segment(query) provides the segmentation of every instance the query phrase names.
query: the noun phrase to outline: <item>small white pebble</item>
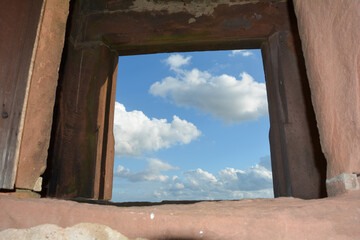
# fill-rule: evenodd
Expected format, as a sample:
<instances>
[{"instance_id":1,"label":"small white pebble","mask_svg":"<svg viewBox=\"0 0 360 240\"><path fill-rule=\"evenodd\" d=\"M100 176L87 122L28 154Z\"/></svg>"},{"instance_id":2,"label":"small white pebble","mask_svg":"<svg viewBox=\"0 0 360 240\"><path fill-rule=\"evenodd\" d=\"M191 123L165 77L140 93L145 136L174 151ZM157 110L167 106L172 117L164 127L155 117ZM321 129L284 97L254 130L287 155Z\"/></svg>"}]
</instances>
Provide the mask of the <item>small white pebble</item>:
<instances>
[{"instance_id":1,"label":"small white pebble","mask_svg":"<svg viewBox=\"0 0 360 240\"><path fill-rule=\"evenodd\" d=\"M194 18L190 18L188 21L189 24L196 22L196 19Z\"/></svg>"},{"instance_id":2,"label":"small white pebble","mask_svg":"<svg viewBox=\"0 0 360 240\"><path fill-rule=\"evenodd\" d=\"M150 219L153 220L155 216L154 213L151 213L150 215Z\"/></svg>"},{"instance_id":3,"label":"small white pebble","mask_svg":"<svg viewBox=\"0 0 360 240\"><path fill-rule=\"evenodd\" d=\"M204 234L203 233L202 229L200 232L200 235Z\"/></svg>"}]
</instances>

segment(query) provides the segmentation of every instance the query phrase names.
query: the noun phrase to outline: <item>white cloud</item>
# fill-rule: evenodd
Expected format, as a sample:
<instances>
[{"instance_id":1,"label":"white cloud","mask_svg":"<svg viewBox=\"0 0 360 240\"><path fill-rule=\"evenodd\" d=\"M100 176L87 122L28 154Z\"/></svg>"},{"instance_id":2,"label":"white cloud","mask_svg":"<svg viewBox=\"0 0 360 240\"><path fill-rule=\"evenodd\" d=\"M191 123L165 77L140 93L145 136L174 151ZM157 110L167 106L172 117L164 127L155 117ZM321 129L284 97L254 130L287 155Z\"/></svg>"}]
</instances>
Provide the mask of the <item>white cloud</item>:
<instances>
[{"instance_id":1,"label":"white cloud","mask_svg":"<svg viewBox=\"0 0 360 240\"><path fill-rule=\"evenodd\" d=\"M158 150L162 148L168 148L176 144L187 144L198 137L201 133L193 124L174 115L172 122L169 122L165 119L158 119L154 118L150 119L141 111L135 111L127 112L123 104L116 102L115 105L114 128L115 142L115 152L117 156L133 156L140 155L144 152Z\"/></svg>"},{"instance_id":2,"label":"white cloud","mask_svg":"<svg viewBox=\"0 0 360 240\"><path fill-rule=\"evenodd\" d=\"M195 68L189 71L185 70L177 71L176 77L168 76L160 82L156 82L150 87L149 92L153 95L172 99L177 105L181 106L194 107L204 112L209 113L223 120L228 123L255 120L268 113L266 87L264 83L258 83L248 73L244 72L240 74L240 81L234 77L225 74L218 76L212 76L209 72L199 70Z\"/></svg>"},{"instance_id":3,"label":"white cloud","mask_svg":"<svg viewBox=\"0 0 360 240\"><path fill-rule=\"evenodd\" d=\"M260 190L272 187L272 172L263 167L259 165L254 165L256 166L252 167L247 171L237 170L233 168L227 168L219 172L218 175L219 180L225 185L228 185L230 188L242 191L249 191Z\"/></svg>"},{"instance_id":4,"label":"white cloud","mask_svg":"<svg viewBox=\"0 0 360 240\"><path fill-rule=\"evenodd\" d=\"M123 167L124 166L118 165L118 166L115 172L115 176L122 178L125 178L132 182L163 182L168 181L169 177L165 175L162 175L161 172L165 172L179 169L176 167L174 167L167 163L161 161L161 160L153 158L149 158L148 160L147 158L148 164L145 169L145 170L137 172L132 172L128 169Z\"/></svg>"},{"instance_id":5,"label":"white cloud","mask_svg":"<svg viewBox=\"0 0 360 240\"><path fill-rule=\"evenodd\" d=\"M152 168L149 164L145 170L134 173L120 166L116 172L115 176L126 178L130 181L156 181L161 182L162 186L152 192L153 199L147 199L152 201L169 200L212 200L223 199L223 200L247 198L269 198L273 197L272 171L259 164L269 165L270 157L268 156L261 159L259 163L245 171L232 168L226 168L220 171L215 175L199 168L195 170L186 171L182 175L170 177L160 173L166 171L175 170L175 168L169 165L162 166L163 163L159 160L159 167L155 163Z\"/></svg>"},{"instance_id":6,"label":"white cloud","mask_svg":"<svg viewBox=\"0 0 360 240\"><path fill-rule=\"evenodd\" d=\"M214 175L210 173L202 170L202 169L199 168L195 170L190 170L185 173L188 177L188 179L193 179L199 181L211 182L216 183L217 181L217 180Z\"/></svg>"},{"instance_id":7,"label":"white cloud","mask_svg":"<svg viewBox=\"0 0 360 240\"><path fill-rule=\"evenodd\" d=\"M244 56L245 57L253 55L254 54L250 51L246 50L233 50L229 56L232 57L238 55Z\"/></svg>"},{"instance_id":8,"label":"white cloud","mask_svg":"<svg viewBox=\"0 0 360 240\"><path fill-rule=\"evenodd\" d=\"M173 54L169 56L165 61L170 67L170 69L174 70L178 70L181 66L189 64L191 59L191 56L185 57L183 55L177 54Z\"/></svg>"},{"instance_id":9,"label":"white cloud","mask_svg":"<svg viewBox=\"0 0 360 240\"><path fill-rule=\"evenodd\" d=\"M256 198L266 198L273 197L272 171L259 164L257 164L246 171L231 168L227 168L220 171L215 175L212 174L201 169L192 170L185 172L183 178L176 177L168 181L168 185L159 192L160 199L164 199L164 198L177 200L184 199L204 200L225 199ZM261 164L269 165L270 157L268 156L260 159Z\"/></svg>"}]
</instances>

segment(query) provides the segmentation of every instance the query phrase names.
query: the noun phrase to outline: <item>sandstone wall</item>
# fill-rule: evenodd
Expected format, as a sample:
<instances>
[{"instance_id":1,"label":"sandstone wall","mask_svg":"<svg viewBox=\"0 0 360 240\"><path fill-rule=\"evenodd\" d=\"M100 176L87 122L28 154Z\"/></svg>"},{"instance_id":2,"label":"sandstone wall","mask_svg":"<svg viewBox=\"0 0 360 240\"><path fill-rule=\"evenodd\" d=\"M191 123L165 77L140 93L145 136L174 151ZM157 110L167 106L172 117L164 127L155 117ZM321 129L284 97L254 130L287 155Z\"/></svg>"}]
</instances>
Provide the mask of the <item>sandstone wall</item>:
<instances>
[{"instance_id":1,"label":"sandstone wall","mask_svg":"<svg viewBox=\"0 0 360 240\"><path fill-rule=\"evenodd\" d=\"M356 175L360 173L360 43L360 1L352 0L337 0L309 1L295 0L294 2L306 64L312 95L312 99L318 124L322 149L327 159L327 189L330 196L350 189L360 189Z\"/></svg>"}]
</instances>

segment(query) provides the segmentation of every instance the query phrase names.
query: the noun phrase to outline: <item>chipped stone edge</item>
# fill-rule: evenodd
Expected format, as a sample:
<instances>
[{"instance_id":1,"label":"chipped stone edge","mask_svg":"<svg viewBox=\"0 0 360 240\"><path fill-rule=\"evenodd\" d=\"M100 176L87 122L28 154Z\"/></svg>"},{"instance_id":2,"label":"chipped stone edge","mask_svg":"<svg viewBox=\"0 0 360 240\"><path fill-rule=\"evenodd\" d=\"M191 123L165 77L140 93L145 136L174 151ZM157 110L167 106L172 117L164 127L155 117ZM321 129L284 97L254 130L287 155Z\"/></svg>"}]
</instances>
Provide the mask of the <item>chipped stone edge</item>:
<instances>
[{"instance_id":1,"label":"chipped stone edge","mask_svg":"<svg viewBox=\"0 0 360 240\"><path fill-rule=\"evenodd\" d=\"M326 180L326 184L327 186L332 183L338 182L342 182L344 185L344 189L347 190L359 190L360 188L360 186L357 175L356 174L342 173L336 177L329 179Z\"/></svg>"}]
</instances>

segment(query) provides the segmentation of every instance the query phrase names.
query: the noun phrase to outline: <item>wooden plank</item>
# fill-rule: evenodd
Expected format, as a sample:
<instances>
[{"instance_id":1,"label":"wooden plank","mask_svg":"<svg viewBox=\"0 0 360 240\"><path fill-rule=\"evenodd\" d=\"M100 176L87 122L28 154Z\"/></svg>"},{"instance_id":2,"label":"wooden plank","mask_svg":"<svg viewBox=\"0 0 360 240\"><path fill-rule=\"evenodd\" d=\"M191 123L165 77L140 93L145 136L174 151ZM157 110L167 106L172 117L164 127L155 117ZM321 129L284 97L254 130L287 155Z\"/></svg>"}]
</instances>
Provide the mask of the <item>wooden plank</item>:
<instances>
[{"instance_id":1,"label":"wooden plank","mask_svg":"<svg viewBox=\"0 0 360 240\"><path fill-rule=\"evenodd\" d=\"M105 121L105 132L107 135L107 140L104 139L105 144L104 145L102 160L100 190L100 199L109 200L112 198L113 176L114 163L115 151L115 141L113 131L115 105L117 74L118 68L117 70L118 57L115 55L114 62L114 68L108 70L113 71L112 79L109 79L108 88L106 108Z\"/></svg>"},{"instance_id":2,"label":"wooden plank","mask_svg":"<svg viewBox=\"0 0 360 240\"><path fill-rule=\"evenodd\" d=\"M290 196L307 199L326 197L325 177L326 171L326 160L321 150L314 112L312 108L311 101L310 91L300 47L300 42L297 35L288 31L282 31L273 34L263 48L264 62L269 106L270 128L270 143L274 188L275 196Z\"/></svg>"},{"instance_id":3,"label":"wooden plank","mask_svg":"<svg viewBox=\"0 0 360 240\"><path fill-rule=\"evenodd\" d=\"M260 48L261 42L276 30L289 28L289 21L287 21L287 12L288 4L283 2L275 4L271 4L268 2L262 2L234 5L222 4L218 5L211 14L203 14L197 17L191 13L186 11L168 12L166 6L171 9L174 2L165 3L162 11L151 10L135 11L127 9L123 9L124 6L121 1L112 1L108 5L108 9L92 13L90 12L86 18L81 33L77 38L77 43L85 43L104 42L113 49L118 50L119 54L137 54L162 52L181 51L233 49L240 48Z\"/></svg>"},{"instance_id":4,"label":"wooden plank","mask_svg":"<svg viewBox=\"0 0 360 240\"><path fill-rule=\"evenodd\" d=\"M20 151L19 156L17 174L15 184L15 188L28 189L34 190L34 186L39 187L39 178L43 173L47 166L48 151L52 126L53 114L58 79L59 68L63 50L66 24L69 7L69 0L64 0L60 1L54 0L47 0L42 11L41 20L41 24L37 38L39 39L37 44L28 96L25 119L23 126L23 131Z\"/></svg>"},{"instance_id":5,"label":"wooden plank","mask_svg":"<svg viewBox=\"0 0 360 240\"><path fill-rule=\"evenodd\" d=\"M104 196L103 184L102 163L105 162L104 156L106 156L107 147L109 99L109 83L111 89L112 83L112 78L117 56L112 53L107 47L103 46L92 48L80 49L76 49L69 43L66 49L68 60L65 64L63 69L63 73L59 81L61 91L57 100L56 113L58 117L55 126L55 133L52 138L53 146L51 157L52 157L52 175L50 179L49 195L61 198L73 198L78 197L98 199L100 195Z\"/></svg>"},{"instance_id":6,"label":"wooden plank","mask_svg":"<svg viewBox=\"0 0 360 240\"><path fill-rule=\"evenodd\" d=\"M0 119L0 188L7 189L13 189L15 180L20 143L22 132L22 123L24 119L24 112L23 108L26 101L26 94L29 81L29 76L31 69L31 62L42 5L43 0L25 1L3 0L0 4L0 67L0 110L1 114Z\"/></svg>"}]
</instances>

